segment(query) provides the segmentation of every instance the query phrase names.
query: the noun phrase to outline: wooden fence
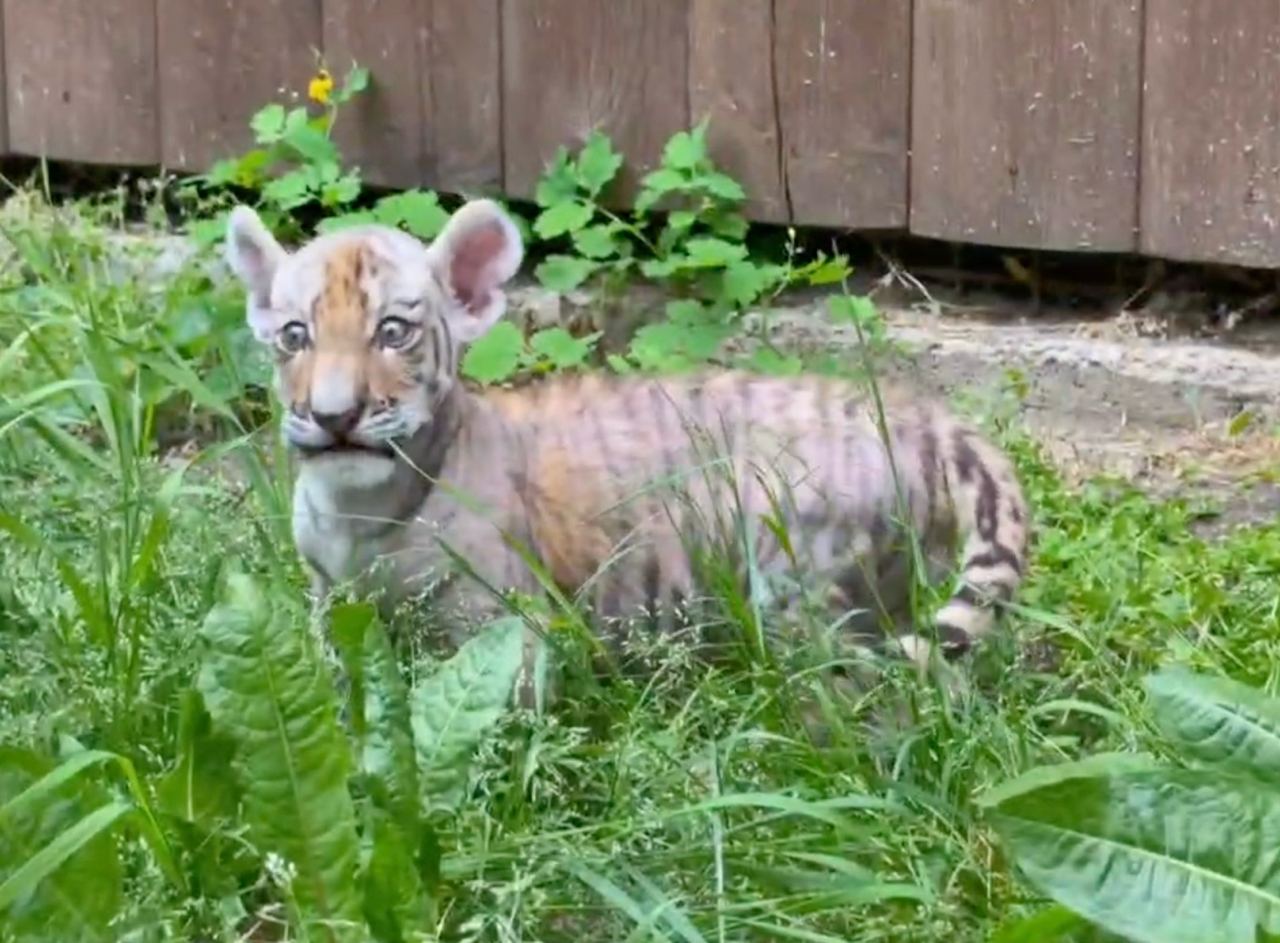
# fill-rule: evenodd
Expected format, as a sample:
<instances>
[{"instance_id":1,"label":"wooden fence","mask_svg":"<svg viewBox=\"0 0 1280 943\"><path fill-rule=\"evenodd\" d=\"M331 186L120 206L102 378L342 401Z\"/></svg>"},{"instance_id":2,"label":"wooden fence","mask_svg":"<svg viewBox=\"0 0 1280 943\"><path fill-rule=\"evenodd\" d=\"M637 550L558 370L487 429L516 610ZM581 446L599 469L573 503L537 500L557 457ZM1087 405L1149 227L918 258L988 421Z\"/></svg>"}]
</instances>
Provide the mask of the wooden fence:
<instances>
[{"instance_id":1,"label":"wooden fence","mask_svg":"<svg viewBox=\"0 0 1280 943\"><path fill-rule=\"evenodd\" d=\"M0 122L0 151L77 161L198 171L247 145L249 115L284 89L303 90L319 49L338 73L354 58L374 71L374 87L343 117L340 135L346 151L375 183L528 196L553 151L603 127L629 159L629 179L652 165L669 135L710 115L715 157L748 186L755 219L860 229L896 229L961 242L1066 250L1136 252L1179 259L1280 267L1280 0L3 0L4 120Z\"/></svg>"}]
</instances>

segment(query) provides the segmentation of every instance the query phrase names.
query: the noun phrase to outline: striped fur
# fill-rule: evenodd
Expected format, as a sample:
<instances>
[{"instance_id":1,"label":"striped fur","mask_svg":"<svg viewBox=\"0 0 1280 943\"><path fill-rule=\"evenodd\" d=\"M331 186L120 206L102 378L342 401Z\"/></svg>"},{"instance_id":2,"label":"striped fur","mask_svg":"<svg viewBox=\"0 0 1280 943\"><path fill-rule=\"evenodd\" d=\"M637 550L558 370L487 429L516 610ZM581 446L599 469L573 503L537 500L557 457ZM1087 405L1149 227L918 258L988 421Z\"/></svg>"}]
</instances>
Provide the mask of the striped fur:
<instances>
[{"instance_id":1,"label":"striped fur","mask_svg":"<svg viewBox=\"0 0 1280 943\"><path fill-rule=\"evenodd\" d=\"M282 432L300 459L293 520L298 547L315 575L317 591L352 579L391 602L425 592L454 614L455 642L465 637L467 618L494 611L491 595L456 572L455 552L486 582L498 588L537 592L538 583L511 542L526 546L566 591L585 591L603 618L670 609L696 590L689 536L731 512L747 525L759 569L826 586L834 610L870 609L869 619L898 625L901 650L919 662L929 658L932 631L947 657L960 656L989 633L999 604L1014 597L1027 563L1028 511L1010 460L940 404L901 392L884 392L884 427L873 399L856 383L820 377L771 378L728 372L657 378L587 376L553 378L513 391L470 392L456 380L461 350L500 318L506 305L501 288L518 268L523 250L517 232L496 204L477 200L462 208L430 249L396 231L372 227L321 236L290 256L246 209L232 214L228 258L248 288L248 318L259 338L277 348L277 389L289 412ZM927 631L907 626L912 534L930 561L960 561L960 586Z\"/></svg>"}]
</instances>

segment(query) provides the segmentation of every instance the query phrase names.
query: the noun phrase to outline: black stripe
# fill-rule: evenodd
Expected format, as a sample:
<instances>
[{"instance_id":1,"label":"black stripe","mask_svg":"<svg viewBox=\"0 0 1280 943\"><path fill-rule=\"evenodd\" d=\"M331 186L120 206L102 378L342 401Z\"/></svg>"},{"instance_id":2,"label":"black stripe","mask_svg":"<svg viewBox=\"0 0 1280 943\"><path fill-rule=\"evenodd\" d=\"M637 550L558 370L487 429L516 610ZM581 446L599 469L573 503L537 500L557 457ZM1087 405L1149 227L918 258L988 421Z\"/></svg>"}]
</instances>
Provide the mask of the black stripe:
<instances>
[{"instance_id":1,"label":"black stripe","mask_svg":"<svg viewBox=\"0 0 1280 943\"><path fill-rule=\"evenodd\" d=\"M938 642L943 655L946 660L951 660L961 657L971 649L973 642L972 638L963 630L957 626L944 622L940 622L937 627Z\"/></svg>"},{"instance_id":2,"label":"black stripe","mask_svg":"<svg viewBox=\"0 0 1280 943\"><path fill-rule=\"evenodd\" d=\"M656 547L651 553L645 563L644 579L646 606L648 614L657 617L661 600L661 566Z\"/></svg>"},{"instance_id":3,"label":"black stripe","mask_svg":"<svg viewBox=\"0 0 1280 943\"><path fill-rule=\"evenodd\" d=\"M976 554L965 562L965 568L976 567L991 567L1002 563L1008 565L1017 573L1022 574L1022 562L1018 555L1008 548L998 543L992 543L988 548Z\"/></svg>"}]
</instances>

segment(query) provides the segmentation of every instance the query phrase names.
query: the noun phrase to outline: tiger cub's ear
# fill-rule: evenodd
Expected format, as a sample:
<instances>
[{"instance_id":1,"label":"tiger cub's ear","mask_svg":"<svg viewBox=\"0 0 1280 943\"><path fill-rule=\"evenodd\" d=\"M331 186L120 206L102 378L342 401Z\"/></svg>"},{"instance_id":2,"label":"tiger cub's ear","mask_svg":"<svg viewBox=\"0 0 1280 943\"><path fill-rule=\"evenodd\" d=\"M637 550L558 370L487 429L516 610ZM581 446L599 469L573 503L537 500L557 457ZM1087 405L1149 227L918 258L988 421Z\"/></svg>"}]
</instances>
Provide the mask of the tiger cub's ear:
<instances>
[{"instance_id":1,"label":"tiger cub's ear","mask_svg":"<svg viewBox=\"0 0 1280 943\"><path fill-rule=\"evenodd\" d=\"M255 211L245 206L237 206L229 215L226 235L225 254L228 264L244 285L248 293L246 309L248 323L258 340L265 342L270 340L277 326L270 308L271 287L277 270L287 254L263 223Z\"/></svg>"},{"instance_id":2,"label":"tiger cub's ear","mask_svg":"<svg viewBox=\"0 0 1280 943\"><path fill-rule=\"evenodd\" d=\"M482 336L504 314L507 299L501 288L518 270L523 258L523 244L519 232L509 217L495 201L478 198L467 203L457 210L428 250L429 266L452 302L445 314L455 335L465 343Z\"/></svg>"}]
</instances>

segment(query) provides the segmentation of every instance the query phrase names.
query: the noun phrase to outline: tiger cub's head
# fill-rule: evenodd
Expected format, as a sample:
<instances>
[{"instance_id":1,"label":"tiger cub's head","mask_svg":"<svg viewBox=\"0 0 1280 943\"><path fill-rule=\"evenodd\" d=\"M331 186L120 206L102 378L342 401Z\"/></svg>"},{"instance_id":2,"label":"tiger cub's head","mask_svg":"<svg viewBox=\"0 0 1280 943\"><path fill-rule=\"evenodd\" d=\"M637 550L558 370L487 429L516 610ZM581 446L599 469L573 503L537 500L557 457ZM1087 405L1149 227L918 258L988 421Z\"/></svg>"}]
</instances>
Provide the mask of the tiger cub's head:
<instances>
[{"instance_id":1,"label":"tiger cub's head","mask_svg":"<svg viewBox=\"0 0 1280 943\"><path fill-rule=\"evenodd\" d=\"M282 434L304 461L350 471L349 477L372 479L392 468L394 442L408 438L429 422L456 379L460 347L484 334L505 312L504 284L517 272L523 257L522 239L508 216L491 200L473 200L459 209L430 247L398 229L365 225L323 234L291 253L283 248L249 207L237 207L228 218L226 259L247 290L247 322L258 340L274 349L277 392L286 410Z\"/></svg>"}]
</instances>

